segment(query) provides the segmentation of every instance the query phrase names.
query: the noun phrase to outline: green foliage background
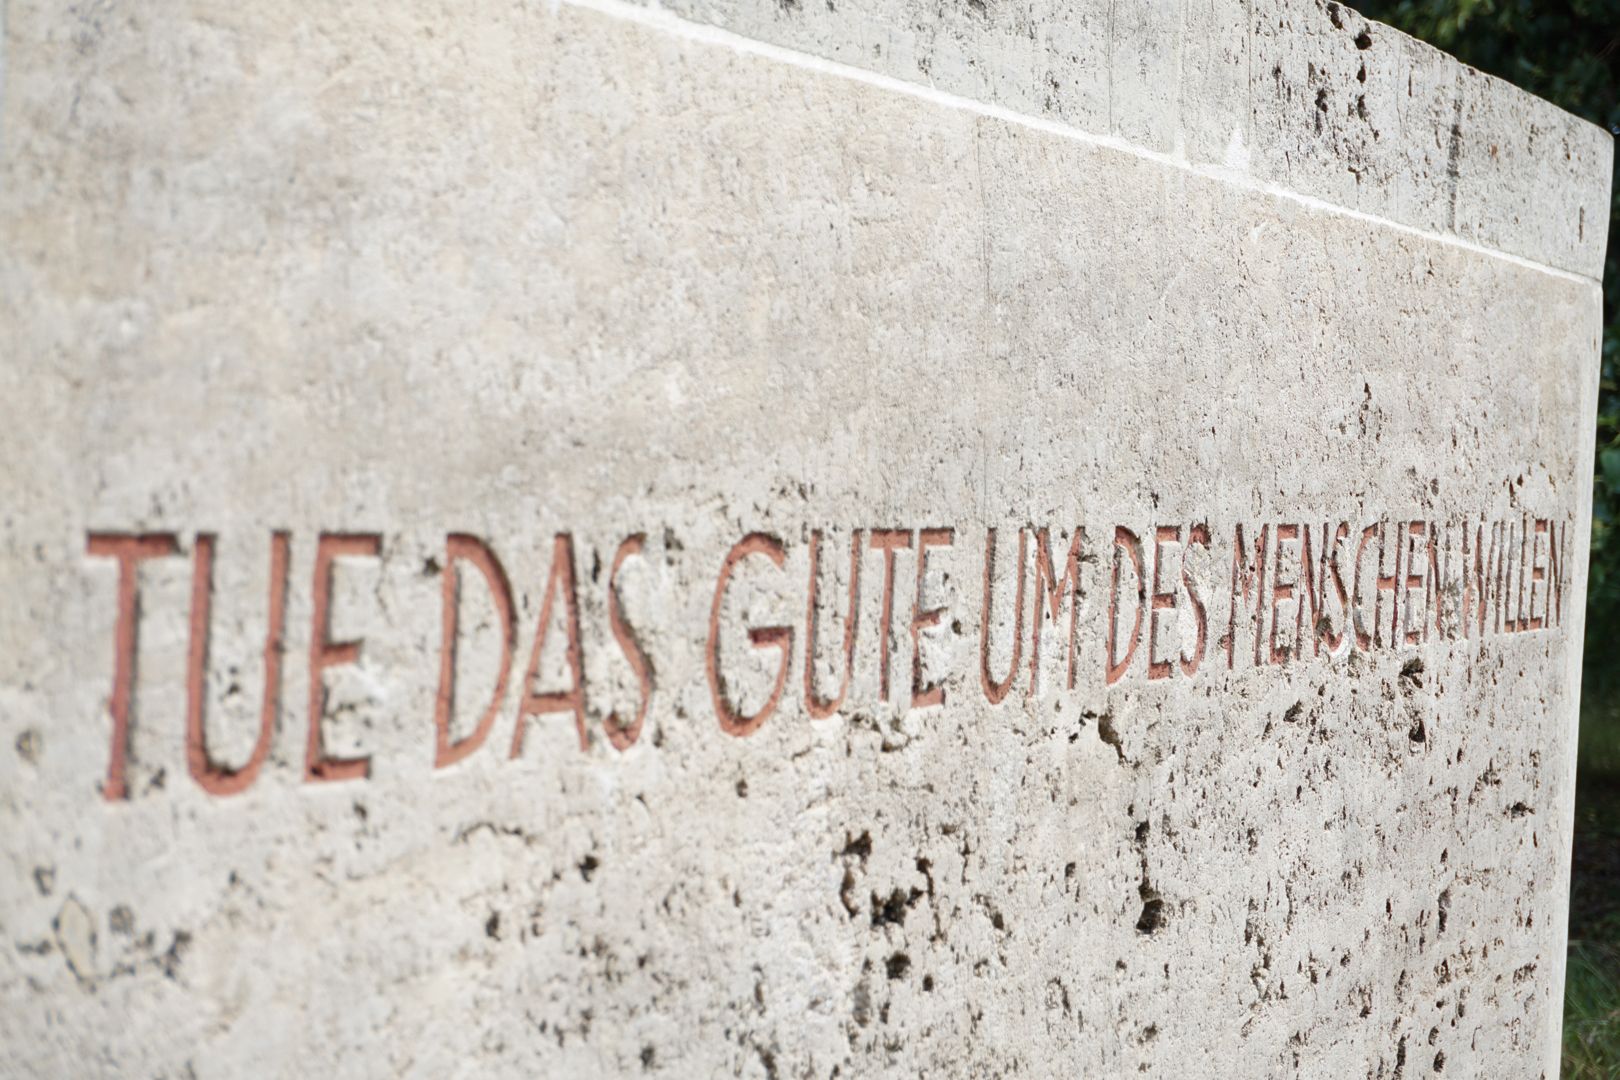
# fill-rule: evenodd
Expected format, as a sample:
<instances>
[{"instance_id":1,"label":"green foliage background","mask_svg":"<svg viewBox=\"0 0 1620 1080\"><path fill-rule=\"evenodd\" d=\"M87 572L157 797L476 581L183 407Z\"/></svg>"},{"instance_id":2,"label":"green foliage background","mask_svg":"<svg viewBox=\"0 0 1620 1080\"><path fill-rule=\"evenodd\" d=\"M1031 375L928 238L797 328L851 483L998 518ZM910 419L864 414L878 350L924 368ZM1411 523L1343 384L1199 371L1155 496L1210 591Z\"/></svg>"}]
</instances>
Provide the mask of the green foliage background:
<instances>
[{"instance_id":1,"label":"green foliage background","mask_svg":"<svg viewBox=\"0 0 1620 1080\"><path fill-rule=\"evenodd\" d=\"M1472 66L1510 81L1611 132L1620 126L1620 0L1371 0L1351 5L1370 18L1389 23L1452 54ZM1612 202L1606 265L1601 388L1596 431L1597 451L1593 491L1593 531L1586 634L1586 666L1588 690L1606 698L1620 688L1620 666L1606 660L1604 647L1620 632L1620 242L1620 202ZM1620 746L1620 733L1613 739L1595 740L1582 765L1620 774L1620 753L1608 754L1608 746ZM1620 727L1620 710L1602 710L1600 715L1588 713L1589 722Z\"/></svg>"}]
</instances>

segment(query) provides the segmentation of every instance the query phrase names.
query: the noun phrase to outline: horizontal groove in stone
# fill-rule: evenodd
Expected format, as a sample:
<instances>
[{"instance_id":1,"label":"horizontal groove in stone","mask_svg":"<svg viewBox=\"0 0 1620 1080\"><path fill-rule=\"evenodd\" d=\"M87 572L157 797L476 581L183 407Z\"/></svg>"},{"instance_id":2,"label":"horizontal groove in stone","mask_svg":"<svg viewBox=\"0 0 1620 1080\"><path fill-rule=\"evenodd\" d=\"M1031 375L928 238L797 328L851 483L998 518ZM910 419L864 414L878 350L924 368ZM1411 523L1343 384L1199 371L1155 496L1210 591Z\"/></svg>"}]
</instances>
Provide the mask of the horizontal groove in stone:
<instances>
[{"instance_id":1,"label":"horizontal groove in stone","mask_svg":"<svg viewBox=\"0 0 1620 1080\"><path fill-rule=\"evenodd\" d=\"M1132 143L1152 152L1185 157L1188 163L1240 169L1259 181L1408 226L1451 236L1589 278L1600 279L1606 243L1613 141L1607 132L1349 8L1323 0L1149 0L1128 4L1099 0L968 0L942 4L920 0L630 0L749 38Z\"/></svg>"}]
</instances>

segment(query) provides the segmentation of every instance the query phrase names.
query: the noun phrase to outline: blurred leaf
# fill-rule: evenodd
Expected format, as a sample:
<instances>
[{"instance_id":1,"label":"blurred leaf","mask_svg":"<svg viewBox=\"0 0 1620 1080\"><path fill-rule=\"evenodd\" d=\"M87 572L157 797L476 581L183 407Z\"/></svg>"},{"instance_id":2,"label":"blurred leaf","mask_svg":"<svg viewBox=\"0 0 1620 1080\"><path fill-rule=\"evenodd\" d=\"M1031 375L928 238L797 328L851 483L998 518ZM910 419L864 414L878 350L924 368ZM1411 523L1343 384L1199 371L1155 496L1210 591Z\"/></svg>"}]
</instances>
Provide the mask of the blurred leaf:
<instances>
[{"instance_id":1,"label":"blurred leaf","mask_svg":"<svg viewBox=\"0 0 1620 1080\"><path fill-rule=\"evenodd\" d=\"M1620 489L1620 448L1611 446L1602 450L1598 457L1602 478L1611 491Z\"/></svg>"}]
</instances>

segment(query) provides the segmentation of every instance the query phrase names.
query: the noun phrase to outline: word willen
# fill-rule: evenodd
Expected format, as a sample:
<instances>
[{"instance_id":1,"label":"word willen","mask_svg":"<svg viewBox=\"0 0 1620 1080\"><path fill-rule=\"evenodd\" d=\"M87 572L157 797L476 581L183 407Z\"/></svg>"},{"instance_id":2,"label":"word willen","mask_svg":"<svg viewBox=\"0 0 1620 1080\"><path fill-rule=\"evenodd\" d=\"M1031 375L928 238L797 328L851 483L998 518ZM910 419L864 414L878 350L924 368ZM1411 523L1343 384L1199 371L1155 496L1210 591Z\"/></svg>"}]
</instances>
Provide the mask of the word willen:
<instances>
[{"instance_id":1,"label":"word willen","mask_svg":"<svg viewBox=\"0 0 1620 1080\"><path fill-rule=\"evenodd\" d=\"M1224 632L1215 645L1234 669L1252 625L1254 666L1286 664L1309 644L1314 656L1421 644L1433 633L1449 639L1534 632L1561 626L1571 524L1527 516L1503 521L1331 523L1267 523L1233 528L1229 560L1216 558L1208 525L1113 526L1106 563L1087 549L1091 534L1076 526L1056 561L1048 528L1020 527L1010 630L991 628L999 530L984 531L979 630L979 684L988 703L1001 704L1017 681L1027 635L1032 694L1040 660L1043 603L1055 626L1068 606L1067 686L1076 684L1082 565L1095 562L1107 576L1102 677L1110 687L1135 672L1151 681L1196 677L1210 647L1211 601L1225 594ZM442 583L442 640L436 712L436 768L450 766L484 745L505 699L517 638L513 592L506 570L488 542L455 532L446 538ZM849 691L858 637L863 555L881 552L880 696L889 701L896 553L913 551L917 583L909 621L911 651L910 708L945 705L946 687L924 680L924 631L941 623L948 608L926 606L923 597L930 550L956 546L958 529L857 528L850 536L847 609L842 636L843 674L835 694L823 697L815 677L822 530L809 532L801 693L807 714L817 720L837 713ZM205 791L220 796L241 792L254 782L268 755L279 703L291 535L280 530L271 534L268 624L264 651L265 693L257 742L245 765L233 768L216 762L207 745L204 716L216 536L199 532L193 544L187 689L187 757L190 774ZM582 750L588 745L574 537L562 532L554 537L550 571L521 691L510 755L519 756L529 719L551 713L573 714ZM361 641L331 641L329 621L334 559L382 556L381 536L367 533L321 533L316 542L312 595L305 780L323 782L369 777L370 757L335 757L323 747L327 670L359 661ZM717 564L704 664L719 729L736 737L755 733L780 705L792 667L794 625L747 626L753 648L779 654L769 698L749 716L731 701L720 664L723 602L735 571L748 560L763 560L784 576L788 549L776 535L756 531L740 538ZM182 553L177 534L92 532L87 539L87 555L116 560L119 570L110 759L104 794L109 801L127 797L125 770L134 687L139 563ZM468 570L481 575L493 599L503 644L491 702L470 734L452 738L459 587ZM642 554L646 535L635 533L618 544L606 585L609 629L639 685L639 702L634 717L605 716L605 736L620 751L638 741L654 690L654 666L623 610L618 581L623 563ZM538 693L534 685L556 604L561 604L568 688ZM1194 631L1174 655L1162 655L1160 630L1186 615ZM1011 633L1010 657L1005 677L992 672L992 636ZM1194 557L1215 572L1195 572ZM1026 592L1034 587L1026 628Z\"/></svg>"}]
</instances>

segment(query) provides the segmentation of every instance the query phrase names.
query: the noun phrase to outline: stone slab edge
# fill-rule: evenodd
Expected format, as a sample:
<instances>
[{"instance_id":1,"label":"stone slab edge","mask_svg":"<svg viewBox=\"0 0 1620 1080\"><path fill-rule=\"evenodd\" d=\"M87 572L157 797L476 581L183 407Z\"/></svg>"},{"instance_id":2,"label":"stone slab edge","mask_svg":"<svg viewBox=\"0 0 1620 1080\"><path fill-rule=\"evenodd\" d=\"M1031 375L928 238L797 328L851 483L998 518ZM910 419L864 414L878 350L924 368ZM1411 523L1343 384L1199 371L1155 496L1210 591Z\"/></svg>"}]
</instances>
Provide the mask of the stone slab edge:
<instances>
[{"instance_id":1,"label":"stone slab edge","mask_svg":"<svg viewBox=\"0 0 1620 1080\"><path fill-rule=\"evenodd\" d=\"M1056 123L1199 167L1209 167L1392 222L1477 245L1595 280L1601 279L1607 235L1614 142L1609 133L1395 30L1330 0L1150 0L1131 4L1094 0L567 0L595 8L659 10L744 37Z\"/></svg>"}]
</instances>

